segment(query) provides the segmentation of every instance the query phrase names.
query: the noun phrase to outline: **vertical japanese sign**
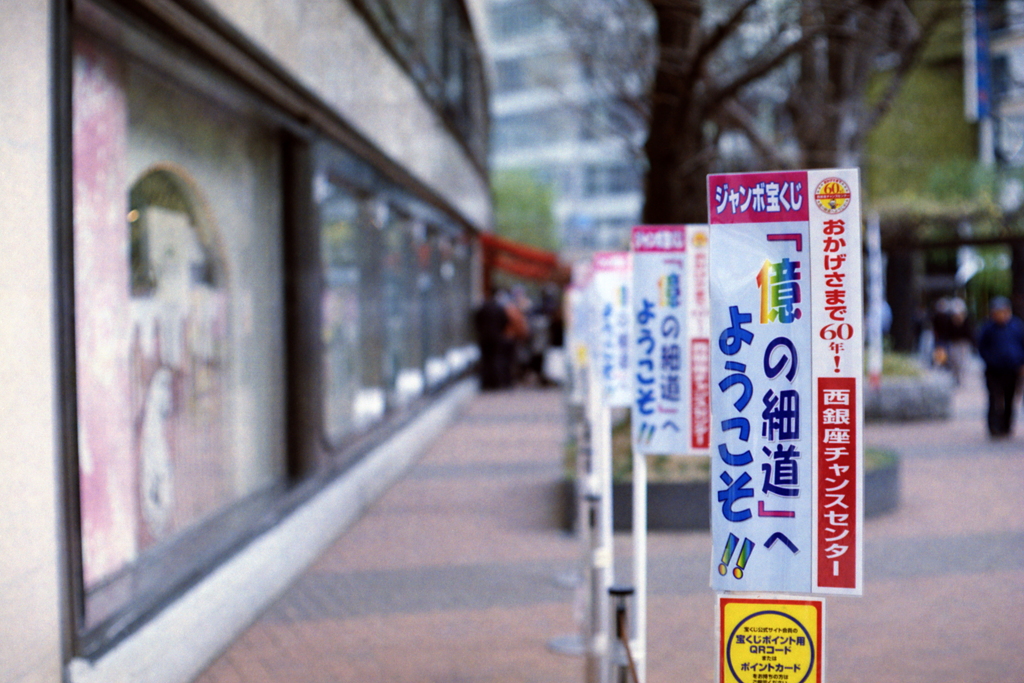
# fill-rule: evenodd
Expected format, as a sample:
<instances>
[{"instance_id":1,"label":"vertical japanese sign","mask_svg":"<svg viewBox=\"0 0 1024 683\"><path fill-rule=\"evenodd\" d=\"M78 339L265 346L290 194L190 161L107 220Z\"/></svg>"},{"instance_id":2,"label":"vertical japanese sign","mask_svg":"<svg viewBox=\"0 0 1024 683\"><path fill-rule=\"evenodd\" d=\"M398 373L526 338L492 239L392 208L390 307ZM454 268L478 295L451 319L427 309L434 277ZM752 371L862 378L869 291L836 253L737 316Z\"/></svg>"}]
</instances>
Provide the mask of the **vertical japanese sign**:
<instances>
[{"instance_id":1,"label":"vertical japanese sign","mask_svg":"<svg viewBox=\"0 0 1024 683\"><path fill-rule=\"evenodd\" d=\"M815 382L813 409L815 423L816 461L814 536L815 540L814 592L859 595L862 591L863 465L863 425L862 392L864 327L860 189L857 169L829 171L809 171L811 251L813 375Z\"/></svg>"},{"instance_id":2,"label":"vertical japanese sign","mask_svg":"<svg viewBox=\"0 0 1024 683\"><path fill-rule=\"evenodd\" d=\"M708 180L711 257L712 535L712 587L719 591L790 592L860 592L860 389L862 340L859 183L856 169L836 171L804 171L710 176Z\"/></svg>"},{"instance_id":3,"label":"vertical japanese sign","mask_svg":"<svg viewBox=\"0 0 1024 683\"><path fill-rule=\"evenodd\" d=\"M707 451L710 439L710 405L709 300L707 288L708 264L707 229L703 226L637 226L632 231L633 275L633 359L632 424L634 449L641 454L693 454Z\"/></svg>"},{"instance_id":4,"label":"vertical japanese sign","mask_svg":"<svg viewBox=\"0 0 1024 683\"><path fill-rule=\"evenodd\" d=\"M564 297L565 341L567 368L567 377L570 389L570 402L577 405L584 405L586 401L588 350L587 346L591 328L587 292L591 278L590 262L574 264L572 271L572 279Z\"/></svg>"},{"instance_id":5,"label":"vertical japanese sign","mask_svg":"<svg viewBox=\"0 0 1024 683\"><path fill-rule=\"evenodd\" d=\"M602 403L609 407L628 407L631 401L632 384L630 372L631 293L631 260L629 252L601 252L593 257L592 292L594 297L591 321L594 330L591 362L596 364L597 375L601 386Z\"/></svg>"},{"instance_id":6,"label":"vertical japanese sign","mask_svg":"<svg viewBox=\"0 0 1024 683\"><path fill-rule=\"evenodd\" d=\"M708 453L710 449L711 423L710 320L711 306L709 288L710 256L708 227L704 225L689 225L687 229L688 248L686 261L689 287L687 294L690 361L691 439L691 448L693 453L701 452Z\"/></svg>"}]
</instances>

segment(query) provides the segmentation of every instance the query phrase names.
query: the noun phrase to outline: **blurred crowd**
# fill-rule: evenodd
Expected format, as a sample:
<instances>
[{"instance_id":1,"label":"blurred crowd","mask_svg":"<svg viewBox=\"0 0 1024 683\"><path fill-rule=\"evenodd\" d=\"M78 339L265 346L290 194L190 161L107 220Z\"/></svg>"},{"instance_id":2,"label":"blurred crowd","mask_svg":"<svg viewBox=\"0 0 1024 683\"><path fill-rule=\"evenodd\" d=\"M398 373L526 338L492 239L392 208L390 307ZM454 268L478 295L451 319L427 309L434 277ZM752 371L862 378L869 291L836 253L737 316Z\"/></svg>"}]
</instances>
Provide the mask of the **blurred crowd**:
<instances>
[{"instance_id":1,"label":"blurred crowd","mask_svg":"<svg viewBox=\"0 0 1024 683\"><path fill-rule=\"evenodd\" d=\"M931 311L920 319L920 347L929 365L949 372L957 386L962 383L975 352L985 366L985 383L989 396L987 420L990 434L996 439L1011 436L1015 405L1024 381L1024 323L1013 314L1009 300L998 296L991 301L989 315L978 324L972 319L965 301L957 296L937 300ZM563 372L558 369L564 361L562 348L564 334L560 291L552 286L544 288L536 301L531 300L523 286L495 291L473 314L480 352L479 372L482 390L497 390L519 385L548 386L560 382Z\"/></svg>"},{"instance_id":2,"label":"blurred crowd","mask_svg":"<svg viewBox=\"0 0 1024 683\"><path fill-rule=\"evenodd\" d=\"M523 286L516 286L508 290L502 288L488 297L473 316L481 356L479 368L481 387L486 390L507 388L520 384L547 386L555 383L560 379L552 361L561 351L564 336L561 301L558 289L552 286L544 287L537 302L531 300Z\"/></svg>"}]
</instances>

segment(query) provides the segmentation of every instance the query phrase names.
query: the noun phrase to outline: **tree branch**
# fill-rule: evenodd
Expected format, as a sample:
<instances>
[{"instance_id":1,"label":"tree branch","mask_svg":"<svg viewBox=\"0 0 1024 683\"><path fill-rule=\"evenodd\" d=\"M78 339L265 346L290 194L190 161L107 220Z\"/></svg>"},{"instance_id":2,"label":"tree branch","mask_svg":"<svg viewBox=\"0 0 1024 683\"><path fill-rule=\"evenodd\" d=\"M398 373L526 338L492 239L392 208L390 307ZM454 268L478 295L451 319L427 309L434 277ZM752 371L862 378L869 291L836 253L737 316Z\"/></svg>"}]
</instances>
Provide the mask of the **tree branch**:
<instances>
[{"instance_id":1,"label":"tree branch","mask_svg":"<svg viewBox=\"0 0 1024 683\"><path fill-rule=\"evenodd\" d=\"M697 78L701 73L707 61L724 40L734 33L742 21L745 14L759 0L744 0L724 22L718 25L715 29L698 47L691 61L688 78Z\"/></svg>"},{"instance_id":2,"label":"tree branch","mask_svg":"<svg viewBox=\"0 0 1024 683\"><path fill-rule=\"evenodd\" d=\"M710 113L721 107L723 102L733 97L747 85L763 77L780 66L790 57L810 42L818 34L805 32L801 37L781 49L774 55L758 63L736 77L728 84L715 88L709 88L705 110Z\"/></svg>"},{"instance_id":3,"label":"tree branch","mask_svg":"<svg viewBox=\"0 0 1024 683\"><path fill-rule=\"evenodd\" d=\"M952 16L952 5L947 5L935 10L924 25L920 27L915 38L902 48L898 53L898 64L884 92L880 98L866 115L861 129L860 138L864 137L893 106L905 78L916 63L925 46L937 27L944 21Z\"/></svg>"},{"instance_id":4,"label":"tree branch","mask_svg":"<svg viewBox=\"0 0 1024 683\"><path fill-rule=\"evenodd\" d=\"M757 130L756 123L748 110L736 100L729 100L721 107L721 119L724 127L737 129L748 138L753 145L772 168L782 169L791 166L790 162L777 153L775 141L767 139Z\"/></svg>"}]
</instances>

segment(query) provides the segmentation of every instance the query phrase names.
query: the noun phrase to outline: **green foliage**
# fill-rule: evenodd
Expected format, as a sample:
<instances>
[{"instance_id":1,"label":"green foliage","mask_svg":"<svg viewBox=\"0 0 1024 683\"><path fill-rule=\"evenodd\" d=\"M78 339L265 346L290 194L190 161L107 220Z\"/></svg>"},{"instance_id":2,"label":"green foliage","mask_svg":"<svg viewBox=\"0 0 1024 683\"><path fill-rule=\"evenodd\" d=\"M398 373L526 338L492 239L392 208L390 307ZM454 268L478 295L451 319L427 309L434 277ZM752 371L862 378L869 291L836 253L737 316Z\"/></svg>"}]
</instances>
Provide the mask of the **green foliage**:
<instances>
[{"instance_id":1,"label":"green foliage","mask_svg":"<svg viewBox=\"0 0 1024 683\"><path fill-rule=\"evenodd\" d=\"M708 456L688 455L659 455L648 457L648 482L678 482L708 480L710 464ZM613 460L612 474L615 481L631 481L633 460L631 437L631 420L628 413L623 420L615 425L612 432Z\"/></svg>"},{"instance_id":2,"label":"green foliage","mask_svg":"<svg viewBox=\"0 0 1024 683\"><path fill-rule=\"evenodd\" d=\"M922 375L922 370L920 362L916 355L903 353L891 352L884 352L883 357L882 375L889 377L918 377Z\"/></svg>"},{"instance_id":3,"label":"green foliage","mask_svg":"<svg viewBox=\"0 0 1024 683\"><path fill-rule=\"evenodd\" d=\"M897 196L911 198L929 195L937 199L961 199L974 196L969 192L981 179L963 169L976 167L975 130L965 119L963 112L962 77L958 67L945 64L923 66L909 73L892 108L871 133L865 149L865 181L869 197L874 201ZM875 94L881 91L885 83L881 78L874 89Z\"/></svg>"},{"instance_id":4,"label":"green foliage","mask_svg":"<svg viewBox=\"0 0 1024 683\"><path fill-rule=\"evenodd\" d=\"M1009 248L1005 245L977 246L974 253L982 259L983 265L981 269L967 284L967 295L970 300L978 303L977 307L981 309L980 317L985 318L987 306L982 304L997 295L1010 296L1012 291L1012 278L1011 267L1012 259Z\"/></svg>"},{"instance_id":5,"label":"green foliage","mask_svg":"<svg viewBox=\"0 0 1024 683\"><path fill-rule=\"evenodd\" d=\"M864 468L865 472L875 471L880 469L893 467L898 464L898 457L897 452L875 448L865 448L864 453Z\"/></svg>"},{"instance_id":6,"label":"green foliage","mask_svg":"<svg viewBox=\"0 0 1024 683\"><path fill-rule=\"evenodd\" d=\"M551 187L537 182L526 171L504 171L495 173L492 177L492 193L494 201L495 232L502 237L545 250L554 251L560 246L555 231L553 209L554 195Z\"/></svg>"},{"instance_id":7,"label":"green foliage","mask_svg":"<svg viewBox=\"0 0 1024 683\"><path fill-rule=\"evenodd\" d=\"M990 200L995 196L996 176L995 167L986 167L968 159L956 159L933 167L927 177L926 189L928 194L935 199L947 201L968 200Z\"/></svg>"}]
</instances>

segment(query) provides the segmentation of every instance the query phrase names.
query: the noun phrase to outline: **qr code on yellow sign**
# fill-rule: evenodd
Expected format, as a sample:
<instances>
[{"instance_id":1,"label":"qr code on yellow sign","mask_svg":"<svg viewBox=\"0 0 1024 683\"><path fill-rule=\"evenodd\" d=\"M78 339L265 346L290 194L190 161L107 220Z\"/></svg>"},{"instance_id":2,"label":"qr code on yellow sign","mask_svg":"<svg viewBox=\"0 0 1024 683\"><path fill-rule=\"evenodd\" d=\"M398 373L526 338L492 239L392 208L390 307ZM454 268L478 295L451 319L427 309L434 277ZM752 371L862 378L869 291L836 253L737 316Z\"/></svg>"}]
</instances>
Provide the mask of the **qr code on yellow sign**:
<instances>
[{"instance_id":1,"label":"qr code on yellow sign","mask_svg":"<svg viewBox=\"0 0 1024 683\"><path fill-rule=\"evenodd\" d=\"M822 683L822 641L824 604L822 600L785 600L765 598L735 598L720 596L717 617L720 643L719 662L719 680L723 683Z\"/></svg>"}]
</instances>

